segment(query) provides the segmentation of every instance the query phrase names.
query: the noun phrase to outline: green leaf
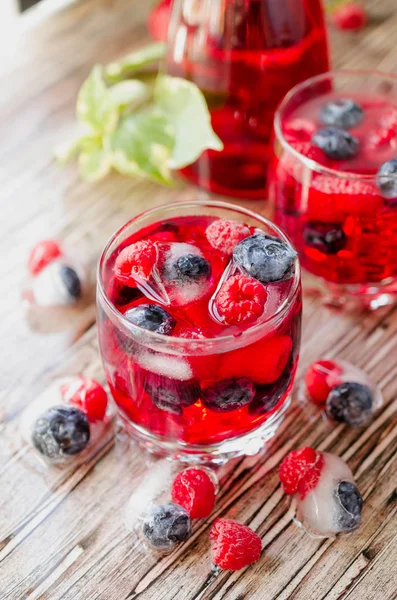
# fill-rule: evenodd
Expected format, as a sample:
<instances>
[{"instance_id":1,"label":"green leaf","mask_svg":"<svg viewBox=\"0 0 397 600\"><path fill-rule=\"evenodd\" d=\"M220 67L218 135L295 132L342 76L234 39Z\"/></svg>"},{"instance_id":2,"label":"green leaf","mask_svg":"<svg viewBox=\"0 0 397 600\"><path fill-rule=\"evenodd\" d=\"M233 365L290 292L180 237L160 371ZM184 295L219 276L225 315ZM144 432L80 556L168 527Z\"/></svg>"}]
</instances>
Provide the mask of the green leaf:
<instances>
[{"instance_id":1,"label":"green leaf","mask_svg":"<svg viewBox=\"0 0 397 600\"><path fill-rule=\"evenodd\" d=\"M112 100L110 92L106 86L102 76L102 68L98 65L94 67L89 76L80 89L77 100L77 118L84 124L88 126L93 133L100 135L113 132L116 127L118 119L118 111Z\"/></svg>"},{"instance_id":2,"label":"green leaf","mask_svg":"<svg viewBox=\"0 0 397 600\"><path fill-rule=\"evenodd\" d=\"M65 165L78 155L81 151L85 151L89 152L102 147L101 137L89 135L76 135L74 138L61 144L55 149L54 154L57 161L61 164Z\"/></svg>"},{"instance_id":3,"label":"green leaf","mask_svg":"<svg viewBox=\"0 0 397 600\"><path fill-rule=\"evenodd\" d=\"M113 81L118 81L123 78L139 71L153 64L157 63L165 57L167 48L165 43L157 42L148 45L127 55L119 61L109 64L105 69L105 75L108 80Z\"/></svg>"},{"instance_id":4,"label":"green leaf","mask_svg":"<svg viewBox=\"0 0 397 600\"><path fill-rule=\"evenodd\" d=\"M155 90L155 100L157 105L162 111L174 128L175 142L169 164L170 168L177 169L184 167L194 162L205 149L222 150L224 145L212 129L209 112L203 95L196 85L183 79L169 76L159 76Z\"/></svg>"},{"instance_id":5,"label":"green leaf","mask_svg":"<svg viewBox=\"0 0 397 600\"><path fill-rule=\"evenodd\" d=\"M79 157L79 164L81 177L88 182L93 182L103 178L109 173L112 165L111 155L105 149L97 149L95 150L82 152Z\"/></svg>"},{"instance_id":6,"label":"green leaf","mask_svg":"<svg viewBox=\"0 0 397 600\"><path fill-rule=\"evenodd\" d=\"M112 164L119 172L130 175L137 175L149 177L159 182L169 184L173 182L167 165L174 141L171 128L167 120L161 112L156 109L147 109L135 113L121 120L118 128L109 138L106 146L112 154Z\"/></svg>"},{"instance_id":7,"label":"green leaf","mask_svg":"<svg viewBox=\"0 0 397 600\"><path fill-rule=\"evenodd\" d=\"M146 84L138 80L127 80L116 84L109 88L111 99L115 107L119 109L123 109L131 104L135 108L147 100L150 95L150 89Z\"/></svg>"}]
</instances>

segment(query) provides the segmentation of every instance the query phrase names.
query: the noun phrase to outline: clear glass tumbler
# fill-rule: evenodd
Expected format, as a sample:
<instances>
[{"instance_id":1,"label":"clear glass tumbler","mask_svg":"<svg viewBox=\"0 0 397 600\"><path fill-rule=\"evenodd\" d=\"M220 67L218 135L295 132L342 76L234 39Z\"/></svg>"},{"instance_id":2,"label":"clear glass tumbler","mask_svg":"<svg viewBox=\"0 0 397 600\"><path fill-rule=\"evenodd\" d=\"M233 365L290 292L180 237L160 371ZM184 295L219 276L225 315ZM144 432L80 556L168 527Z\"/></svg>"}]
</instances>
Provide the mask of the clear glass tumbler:
<instances>
[{"instance_id":1,"label":"clear glass tumbler","mask_svg":"<svg viewBox=\"0 0 397 600\"><path fill-rule=\"evenodd\" d=\"M325 294L328 301L340 305L350 301L373 309L394 301L397 290L397 161L393 163L397 155L397 77L377 72L350 71L331 73L312 78L292 89L282 102L275 116L274 137L274 154L269 170L268 193L274 209L274 219L290 238L298 251L303 268L326 282ZM336 126L336 137L354 144L353 156L344 156L346 148L336 148L337 155L330 156L314 142L317 131ZM331 132L331 141L336 143L335 133Z\"/></svg>"},{"instance_id":2,"label":"clear glass tumbler","mask_svg":"<svg viewBox=\"0 0 397 600\"><path fill-rule=\"evenodd\" d=\"M142 287L125 287L114 279L115 260L122 250L134 242L144 239L154 241L160 253L164 245L177 244L178 249L202 240L203 227L217 219L228 219L271 235L289 244L283 233L268 220L248 210L219 202L183 202L152 209L134 218L114 234L104 249L99 265L97 297L100 350L108 382L120 415L130 433L152 451L191 462L210 461L221 462L234 456L259 452L266 440L273 436L288 406L300 348L301 306L300 270L297 260L287 280L267 285L267 313L260 321L244 328L235 326L228 335L219 334L220 325L211 318L208 301L193 302L186 307L171 303L165 307L171 314L176 327L172 335L165 335L148 330L130 322L125 316L130 307L149 300L151 304L165 306ZM208 255L213 275L212 287L216 290L231 264L228 258L220 262L219 254L209 248ZM188 332L181 326L187 318L192 324ZM225 394L226 405L219 406L218 395ZM231 397L228 391L231 386L235 393L237 385L237 398ZM207 323L205 328L194 327L199 322Z\"/></svg>"}]
</instances>

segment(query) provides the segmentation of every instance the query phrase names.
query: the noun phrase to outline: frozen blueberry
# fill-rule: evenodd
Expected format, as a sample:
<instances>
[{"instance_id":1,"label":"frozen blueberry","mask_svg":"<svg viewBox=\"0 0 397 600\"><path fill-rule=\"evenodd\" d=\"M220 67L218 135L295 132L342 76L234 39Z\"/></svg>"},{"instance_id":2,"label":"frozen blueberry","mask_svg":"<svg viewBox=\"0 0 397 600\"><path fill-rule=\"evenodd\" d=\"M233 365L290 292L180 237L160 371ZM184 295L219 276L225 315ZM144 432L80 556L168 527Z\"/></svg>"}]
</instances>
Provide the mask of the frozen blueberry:
<instances>
[{"instance_id":1,"label":"frozen blueberry","mask_svg":"<svg viewBox=\"0 0 397 600\"><path fill-rule=\"evenodd\" d=\"M373 401L373 394L370 388L363 384L355 382L343 382L332 389L328 396L326 403L326 409L327 415L337 421L344 422L352 427L358 427L366 424L372 416Z\"/></svg>"},{"instance_id":2,"label":"frozen blueberry","mask_svg":"<svg viewBox=\"0 0 397 600\"><path fill-rule=\"evenodd\" d=\"M156 406L164 411L178 415L182 415L182 408L190 406L196 402L200 397L201 392L197 380L186 381L182 381L160 376L154 373L147 373L147 377L144 384L145 390L149 395Z\"/></svg>"},{"instance_id":3,"label":"frozen blueberry","mask_svg":"<svg viewBox=\"0 0 397 600\"><path fill-rule=\"evenodd\" d=\"M76 408L57 406L49 409L38 418L34 424L32 432L32 440L35 447L40 453L49 458L55 458L65 456L71 456L79 453L86 448L90 438L90 430L88 420L84 413Z\"/></svg>"},{"instance_id":4,"label":"frozen blueberry","mask_svg":"<svg viewBox=\"0 0 397 600\"><path fill-rule=\"evenodd\" d=\"M378 171L377 176L377 184L383 196L388 199L394 199L393 205L397 205L397 159L392 159L382 164Z\"/></svg>"},{"instance_id":5,"label":"frozen blueberry","mask_svg":"<svg viewBox=\"0 0 397 600\"><path fill-rule=\"evenodd\" d=\"M359 148L359 140L343 129L336 127L329 127L318 130L312 137L312 144L320 149L330 158L336 160L340 160L352 158L357 155Z\"/></svg>"},{"instance_id":6,"label":"frozen blueberry","mask_svg":"<svg viewBox=\"0 0 397 600\"><path fill-rule=\"evenodd\" d=\"M142 532L147 541L153 548L161 550L170 549L177 544L186 540L191 535L191 521L189 516L185 509L178 505L173 503L169 503L164 505L154 505L149 512L144 518L142 526Z\"/></svg>"},{"instance_id":7,"label":"frozen blueberry","mask_svg":"<svg viewBox=\"0 0 397 600\"><path fill-rule=\"evenodd\" d=\"M351 129L358 125L362 120L364 116L364 112L362 108L359 104L348 98L339 98L341 99L336 99L329 102L322 107L320 114L321 121L326 125L339 127L345 129Z\"/></svg>"},{"instance_id":8,"label":"frozen blueberry","mask_svg":"<svg viewBox=\"0 0 397 600\"><path fill-rule=\"evenodd\" d=\"M363 502L361 494L354 483L351 482L341 481L338 486L336 492L337 499L341 506L341 510L338 513L338 529L342 531L348 531L353 530L360 525Z\"/></svg>"},{"instance_id":9,"label":"frozen blueberry","mask_svg":"<svg viewBox=\"0 0 397 600\"><path fill-rule=\"evenodd\" d=\"M180 257L173 266L170 272L171 278L172 279L174 275L176 279L181 282L198 282L208 280L211 274L211 267L209 262L203 257L199 255L188 254Z\"/></svg>"},{"instance_id":10,"label":"frozen blueberry","mask_svg":"<svg viewBox=\"0 0 397 600\"><path fill-rule=\"evenodd\" d=\"M303 229L303 236L307 245L329 255L331 254L335 254L344 248L347 242L347 237L343 230L342 225L337 223L308 222Z\"/></svg>"},{"instance_id":11,"label":"frozen blueberry","mask_svg":"<svg viewBox=\"0 0 397 600\"><path fill-rule=\"evenodd\" d=\"M170 335L176 326L176 322L172 316L164 309L160 306L156 305L142 304L128 310L124 314L125 318L132 323L145 329L153 332L165 335Z\"/></svg>"},{"instance_id":12,"label":"frozen blueberry","mask_svg":"<svg viewBox=\"0 0 397 600\"><path fill-rule=\"evenodd\" d=\"M233 253L234 261L238 263L247 274L263 283L279 281L290 275L297 255L291 246L280 239L263 233L258 233L244 239L235 246Z\"/></svg>"},{"instance_id":13,"label":"frozen blueberry","mask_svg":"<svg viewBox=\"0 0 397 600\"><path fill-rule=\"evenodd\" d=\"M211 410L217 412L230 412L242 408L251 402L255 395L256 387L254 383L247 378L237 378L235 379L228 379L217 382L213 386L207 387L202 390L202 401L205 406Z\"/></svg>"},{"instance_id":14,"label":"frozen blueberry","mask_svg":"<svg viewBox=\"0 0 397 600\"><path fill-rule=\"evenodd\" d=\"M69 266L65 265L61 265L59 274L62 281L68 293L73 299L77 300L81 297L82 293L82 288L81 284L80 279L75 270Z\"/></svg>"},{"instance_id":15,"label":"frozen blueberry","mask_svg":"<svg viewBox=\"0 0 397 600\"><path fill-rule=\"evenodd\" d=\"M262 415L272 410L284 396L290 384L293 372L293 361L290 359L282 374L275 383L257 386L255 395L249 406L248 410L250 414Z\"/></svg>"}]
</instances>

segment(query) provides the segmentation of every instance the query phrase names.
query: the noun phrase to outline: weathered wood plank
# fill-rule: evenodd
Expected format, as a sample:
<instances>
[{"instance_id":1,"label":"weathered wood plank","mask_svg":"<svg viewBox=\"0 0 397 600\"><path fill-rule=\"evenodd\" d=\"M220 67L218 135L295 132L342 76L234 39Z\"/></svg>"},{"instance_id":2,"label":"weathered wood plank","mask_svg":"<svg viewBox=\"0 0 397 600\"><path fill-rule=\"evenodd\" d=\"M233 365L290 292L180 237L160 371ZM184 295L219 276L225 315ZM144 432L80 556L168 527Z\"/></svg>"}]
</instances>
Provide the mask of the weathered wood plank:
<instances>
[{"instance_id":1,"label":"weathered wood plank","mask_svg":"<svg viewBox=\"0 0 397 600\"><path fill-rule=\"evenodd\" d=\"M39 23L27 18L16 40L18 51L0 46L5 55L0 64L0 119L3 134L0 143L1 208L4 224L0 245L5 260L0 264L2 280L7 282L7 291L0 300L2 314L0 361L3 386L0 395L0 557L0 597L9 600L34 599L47 600L142 600L256 599L309 600L349 598L396 599L397 473L397 308L386 308L369 315L336 314L324 308L317 297L305 295L304 330L300 375L309 362L322 354L344 357L365 369L381 386L387 403L367 431L347 431L341 426L331 428L312 407L303 412L295 405L288 414L276 439L260 457L237 460L220 470L221 488L215 515L233 517L254 527L264 540L263 559L245 572L211 575L208 540L210 520L196 523L193 537L172 555L160 559L142 552L124 525L123 509L131 493L143 490L143 479L157 468L167 476L167 463L155 461L126 440L108 436L85 466L44 471L18 434L19 415L34 396L59 374L83 372L103 380L92 313L88 312L72 333L43 336L29 332L18 304L28 249L37 239L56 232L80 250L93 266L105 241L116 228L143 209L175 199L207 196L189 186L167 191L151 184L114 176L95 186L79 183L74 166L62 171L51 160L52 147L67 134L73 122L75 94L94 62L109 62L145 40L144 17L147 7L136 0L80 0ZM342 455L352 467L365 498L364 524L356 534L339 540L312 540L291 523L287 502L278 483L277 466L287 451L305 443ZM350 67L378 67L395 71L397 62L392 40L397 23L394 0L368 0L373 20L371 27L356 36L332 32L335 65ZM252 202L245 205L266 213L265 204ZM10 348L16 349L10 362Z\"/></svg>"}]
</instances>

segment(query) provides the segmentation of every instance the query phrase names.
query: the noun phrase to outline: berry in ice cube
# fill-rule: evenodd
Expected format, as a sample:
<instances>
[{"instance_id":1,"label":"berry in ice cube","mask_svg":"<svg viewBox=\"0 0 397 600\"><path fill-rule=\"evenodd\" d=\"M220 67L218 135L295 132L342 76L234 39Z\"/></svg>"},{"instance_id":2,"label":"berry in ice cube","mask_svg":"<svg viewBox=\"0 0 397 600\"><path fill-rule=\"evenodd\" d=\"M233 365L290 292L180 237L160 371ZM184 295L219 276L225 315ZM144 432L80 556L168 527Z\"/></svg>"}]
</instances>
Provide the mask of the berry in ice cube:
<instances>
[{"instance_id":1,"label":"berry in ice cube","mask_svg":"<svg viewBox=\"0 0 397 600\"><path fill-rule=\"evenodd\" d=\"M329 394L333 387L337 385L341 382L342 367L334 361L328 360L320 360L310 365L310 366L305 375L305 383L309 400L315 404L322 405L326 403Z\"/></svg>"},{"instance_id":2,"label":"berry in ice cube","mask_svg":"<svg viewBox=\"0 0 397 600\"><path fill-rule=\"evenodd\" d=\"M328 395L326 402L326 411L328 416L337 421L343 422L352 427L359 427L365 425L371 420L374 401L372 390L367 385L356 382L343 382L333 388Z\"/></svg>"},{"instance_id":3,"label":"berry in ice cube","mask_svg":"<svg viewBox=\"0 0 397 600\"><path fill-rule=\"evenodd\" d=\"M231 256L234 248L239 242L248 237L251 233L249 227L240 222L223 219L215 219L207 228L205 232L207 238L210 244L213 248L222 252L227 256Z\"/></svg>"},{"instance_id":4,"label":"berry in ice cube","mask_svg":"<svg viewBox=\"0 0 397 600\"><path fill-rule=\"evenodd\" d=\"M157 261L157 250L154 244L149 240L141 240L124 248L117 257L115 262L114 271L116 279L128 287L135 287L138 279L148 280Z\"/></svg>"},{"instance_id":5,"label":"berry in ice cube","mask_svg":"<svg viewBox=\"0 0 397 600\"><path fill-rule=\"evenodd\" d=\"M211 514L215 504L216 494L216 489L212 475L210 476L207 470L202 468L190 468L183 471L176 476L173 482L172 489L172 501L183 507L189 514L191 519L206 518Z\"/></svg>"},{"instance_id":6,"label":"berry in ice cube","mask_svg":"<svg viewBox=\"0 0 397 600\"><path fill-rule=\"evenodd\" d=\"M69 457L77 454L86 448L90 439L90 427L86 416L82 411L72 407L68 408L60 406L56 406L49 409L37 419L33 426L32 433L32 438L33 444L38 451L46 457L51 459L64 456Z\"/></svg>"},{"instance_id":7,"label":"berry in ice cube","mask_svg":"<svg viewBox=\"0 0 397 600\"><path fill-rule=\"evenodd\" d=\"M142 526L142 533L146 541L153 549L160 550L170 550L179 543L184 541L191 535L191 521L189 515L185 509L177 504L172 503L161 505L152 505L148 513L144 516Z\"/></svg>"},{"instance_id":8,"label":"berry in ice cube","mask_svg":"<svg viewBox=\"0 0 397 600\"><path fill-rule=\"evenodd\" d=\"M237 378L220 381L209 387L204 387L202 391L202 401L205 406L211 410L217 412L228 412L237 410L249 404L253 399L255 395L256 387L254 383L249 379L245 378Z\"/></svg>"},{"instance_id":9,"label":"berry in ice cube","mask_svg":"<svg viewBox=\"0 0 397 600\"><path fill-rule=\"evenodd\" d=\"M280 468L280 480L282 481L285 493L296 496L296 513L295 520L298 525L303 527L307 532L316 537L332 537L338 534L349 533L358 527L361 521L362 499L351 472L349 468L341 458L333 454L318 452L311 448L305 448L301 450L291 452L283 461Z\"/></svg>"},{"instance_id":10,"label":"berry in ice cube","mask_svg":"<svg viewBox=\"0 0 397 600\"><path fill-rule=\"evenodd\" d=\"M266 301L267 293L264 287L260 282L253 278L239 274L231 277L223 283L215 299L215 306L220 317L224 319L224 322L230 325L236 325L242 323L251 323L256 321L263 313Z\"/></svg>"},{"instance_id":11,"label":"berry in ice cube","mask_svg":"<svg viewBox=\"0 0 397 600\"><path fill-rule=\"evenodd\" d=\"M165 309L160 306L147 304L141 304L126 311L124 315L127 320L133 324L152 332L164 335L171 335L176 324L175 320Z\"/></svg>"},{"instance_id":12,"label":"berry in ice cube","mask_svg":"<svg viewBox=\"0 0 397 600\"><path fill-rule=\"evenodd\" d=\"M28 261L28 268L31 275L34 276L38 274L42 269L55 259L62 255L62 250L60 244L57 240L50 239L48 240L43 240L37 244L31 251Z\"/></svg>"},{"instance_id":13,"label":"berry in ice cube","mask_svg":"<svg viewBox=\"0 0 397 600\"><path fill-rule=\"evenodd\" d=\"M182 415L182 407L188 407L197 402L201 394L198 382L194 380L188 381L182 381L168 377L164 377L155 373L147 372L144 386L147 393L151 398L154 404L160 409L173 414Z\"/></svg>"},{"instance_id":14,"label":"berry in ice cube","mask_svg":"<svg viewBox=\"0 0 397 600\"><path fill-rule=\"evenodd\" d=\"M41 306L53 306L68 305L76 303L81 298L83 291L83 287L81 279L76 269L58 260L54 260L40 270L36 276L32 279L32 290L35 303Z\"/></svg>"},{"instance_id":15,"label":"berry in ice cube","mask_svg":"<svg viewBox=\"0 0 397 600\"><path fill-rule=\"evenodd\" d=\"M80 376L61 385L60 390L63 400L75 406L84 412L90 422L100 421L104 419L106 412L108 401L107 394L103 387L96 380L86 377Z\"/></svg>"}]
</instances>

